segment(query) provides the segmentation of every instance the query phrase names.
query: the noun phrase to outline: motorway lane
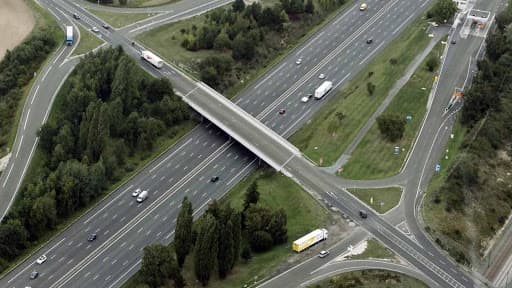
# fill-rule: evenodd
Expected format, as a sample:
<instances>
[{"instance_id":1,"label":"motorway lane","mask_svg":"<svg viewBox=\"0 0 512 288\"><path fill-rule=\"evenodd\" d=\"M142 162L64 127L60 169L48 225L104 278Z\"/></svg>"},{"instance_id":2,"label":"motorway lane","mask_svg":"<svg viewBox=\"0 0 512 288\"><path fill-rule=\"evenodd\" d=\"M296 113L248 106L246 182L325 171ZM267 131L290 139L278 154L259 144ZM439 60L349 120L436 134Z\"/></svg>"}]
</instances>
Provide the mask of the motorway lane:
<instances>
[{"instance_id":1,"label":"motorway lane","mask_svg":"<svg viewBox=\"0 0 512 288\"><path fill-rule=\"evenodd\" d=\"M116 41L125 46L127 45L126 40L119 36L118 36L114 33L107 33L103 31L102 32L103 35L104 33L105 37L111 37L111 40ZM168 69L162 69L162 70L158 72L152 71L154 73L160 73L170 76L169 74L173 75L172 70ZM177 85L175 82L175 86L179 89L177 90L182 90L179 88L183 88L184 85L186 89L187 82L185 81L181 81L183 82L177 82ZM125 271L122 269L119 268L121 267L113 267L108 271L112 272L111 274L117 271ZM73 264L74 265L73 263L77 263L80 259L80 257L74 257L78 260L73 260L69 265ZM132 55L135 54L135 51L131 51L134 49L127 49ZM97 264L92 266L101 266L101 263L95 263ZM126 277L132 275L130 274L126 274L122 277ZM140 237L140 235L131 235L134 237ZM401 26L397 26L395 29L397 29L401 27L403 27L403 25ZM113 196L117 193L114 193L112 197L115 197ZM116 281L117 280L112 279L112 281ZM202 149L200 146L198 149ZM115 270L115 269L119 269L120 270ZM409 20L412 18L408 18ZM226 152L224 153L228 153L230 152ZM158 169L162 169L161 167ZM247 169L247 171L249 170L251 169ZM55 279L57 278L53 278L51 279ZM75 283L79 283L81 282L77 282ZM336 20L332 21L335 22ZM72 246L73 244L69 245ZM49 274L48 278L50 276ZM93 19L95 18L90 18ZM94 25L97 26L99 25ZM186 91L188 90L183 90ZM119 193L121 192L116 192ZM394 31L396 30L392 30ZM148 68L147 66L146 68ZM150 68L149 70L151 70ZM188 91L190 91L189 89ZM273 116L275 116L274 114ZM169 170L168 172L170 172ZM69 249L71 249L70 247ZM62 261L64 261L63 259ZM98 277L97 279L99 279ZM149 202L149 199L148 200Z\"/></svg>"}]
</instances>

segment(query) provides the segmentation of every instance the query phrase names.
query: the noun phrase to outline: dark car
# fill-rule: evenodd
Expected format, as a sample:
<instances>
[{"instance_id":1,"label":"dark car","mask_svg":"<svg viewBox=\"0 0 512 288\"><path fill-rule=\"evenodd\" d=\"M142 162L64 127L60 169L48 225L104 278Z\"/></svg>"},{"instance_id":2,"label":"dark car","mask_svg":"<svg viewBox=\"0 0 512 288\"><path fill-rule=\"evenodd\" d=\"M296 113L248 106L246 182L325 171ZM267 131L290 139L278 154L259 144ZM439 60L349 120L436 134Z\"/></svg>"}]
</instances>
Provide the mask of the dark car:
<instances>
[{"instance_id":1,"label":"dark car","mask_svg":"<svg viewBox=\"0 0 512 288\"><path fill-rule=\"evenodd\" d=\"M90 242L94 241L95 239L96 241L97 235L98 234L93 233L95 234L91 234L88 238L87 240Z\"/></svg>"},{"instance_id":2,"label":"dark car","mask_svg":"<svg viewBox=\"0 0 512 288\"><path fill-rule=\"evenodd\" d=\"M279 114L283 115L284 113L285 115L286 111L284 108L280 108L282 109L279 109Z\"/></svg>"},{"instance_id":3,"label":"dark car","mask_svg":"<svg viewBox=\"0 0 512 288\"><path fill-rule=\"evenodd\" d=\"M31 279L36 279L38 277L39 273L37 271L33 271L32 273L31 271L30 278Z\"/></svg>"},{"instance_id":4,"label":"dark car","mask_svg":"<svg viewBox=\"0 0 512 288\"><path fill-rule=\"evenodd\" d=\"M73 18L78 20L79 18L80 20L80 17L77 13L73 13Z\"/></svg>"},{"instance_id":5,"label":"dark car","mask_svg":"<svg viewBox=\"0 0 512 288\"><path fill-rule=\"evenodd\" d=\"M217 176L213 176L210 181L214 183L218 181L219 179L219 177Z\"/></svg>"},{"instance_id":6,"label":"dark car","mask_svg":"<svg viewBox=\"0 0 512 288\"><path fill-rule=\"evenodd\" d=\"M102 25L103 28L108 30L110 27L109 25L105 24Z\"/></svg>"},{"instance_id":7,"label":"dark car","mask_svg":"<svg viewBox=\"0 0 512 288\"><path fill-rule=\"evenodd\" d=\"M373 43L373 39L368 39L367 38L366 43L369 44Z\"/></svg>"},{"instance_id":8,"label":"dark car","mask_svg":"<svg viewBox=\"0 0 512 288\"><path fill-rule=\"evenodd\" d=\"M456 40L454 38L451 42L451 44L456 44Z\"/></svg>"},{"instance_id":9,"label":"dark car","mask_svg":"<svg viewBox=\"0 0 512 288\"><path fill-rule=\"evenodd\" d=\"M359 213L360 217L364 219L366 219L368 216L366 211L360 210Z\"/></svg>"}]
</instances>

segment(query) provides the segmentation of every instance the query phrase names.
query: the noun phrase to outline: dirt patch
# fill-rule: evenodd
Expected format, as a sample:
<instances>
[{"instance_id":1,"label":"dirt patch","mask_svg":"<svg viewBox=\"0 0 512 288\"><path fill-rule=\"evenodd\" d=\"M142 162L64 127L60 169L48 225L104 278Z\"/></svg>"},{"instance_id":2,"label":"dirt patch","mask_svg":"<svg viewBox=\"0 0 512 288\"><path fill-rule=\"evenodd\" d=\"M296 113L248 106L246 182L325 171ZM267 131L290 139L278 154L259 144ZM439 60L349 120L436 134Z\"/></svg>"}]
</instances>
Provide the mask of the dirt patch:
<instances>
[{"instance_id":1,"label":"dirt patch","mask_svg":"<svg viewBox=\"0 0 512 288\"><path fill-rule=\"evenodd\" d=\"M20 43L31 31L35 24L35 20L30 9L23 0L0 0L0 30L2 34L0 38L0 60L3 58L7 49L12 49Z\"/></svg>"}]
</instances>

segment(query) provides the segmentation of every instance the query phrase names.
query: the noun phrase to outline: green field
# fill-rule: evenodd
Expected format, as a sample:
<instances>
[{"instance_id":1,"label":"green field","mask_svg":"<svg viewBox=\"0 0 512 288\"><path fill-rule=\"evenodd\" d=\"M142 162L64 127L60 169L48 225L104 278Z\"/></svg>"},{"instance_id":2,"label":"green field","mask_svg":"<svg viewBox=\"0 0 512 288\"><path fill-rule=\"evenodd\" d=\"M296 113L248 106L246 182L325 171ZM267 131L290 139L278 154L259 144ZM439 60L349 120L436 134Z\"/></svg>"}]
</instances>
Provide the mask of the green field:
<instances>
[{"instance_id":1,"label":"green field","mask_svg":"<svg viewBox=\"0 0 512 288\"><path fill-rule=\"evenodd\" d=\"M134 23L153 16L157 15L157 13L118 13L104 10L86 9L90 12L102 19L112 27L118 28Z\"/></svg>"},{"instance_id":2,"label":"green field","mask_svg":"<svg viewBox=\"0 0 512 288\"><path fill-rule=\"evenodd\" d=\"M429 94L435 77L435 73L428 71L426 63L430 57L435 57L439 58L442 54L444 46L439 42L415 72L407 83L398 93L383 113L396 113L405 119L408 116L412 116L412 120L407 121L405 132L401 140L393 143L389 142L382 138L376 122L372 127L356 148L349 160L343 168L342 176L351 179L371 179L388 177L393 175L398 174L407 155L412 146L424 117ZM393 151L395 146L401 147L401 152L395 155Z\"/></svg>"},{"instance_id":3,"label":"green field","mask_svg":"<svg viewBox=\"0 0 512 288\"><path fill-rule=\"evenodd\" d=\"M364 271L359 271L344 273L334 277L309 286L311 288L345 288L347 287L362 288L424 288L428 287L423 282L403 274L381 270L362 270Z\"/></svg>"},{"instance_id":4,"label":"green field","mask_svg":"<svg viewBox=\"0 0 512 288\"><path fill-rule=\"evenodd\" d=\"M359 199L376 211L381 214L387 212L398 204L400 200L402 192L402 189L398 187L387 187L389 188L371 189L360 189L352 188L347 190ZM373 197L373 203L371 202Z\"/></svg>"},{"instance_id":5,"label":"green field","mask_svg":"<svg viewBox=\"0 0 512 288\"><path fill-rule=\"evenodd\" d=\"M391 251L382 245L381 243L374 239L371 239L367 241L367 247L365 251L361 254L352 256L350 259L389 259L393 257L394 255Z\"/></svg>"},{"instance_id":6,"label":"green field","mask_svg":"<svg viewBox=\"0 0 512 288\"><path fill-rule=\"evenodd\" d=\"M95 48L101 45L101 44L105 42L99 38L90 31L86 30L79 25L77 25L80 31L80 40L77 47L76 47L71 56L85 54L92 51Z\"/></svg>"},{"instance_id":7,"label":"green field","mask_svg":"<svg viewBox=\"0 0 512 288\"><path fill-rule=\"evenodd\" d=\"M284 208L287 214L288 243L275 247L267 253L253 254L253 258L246 264L239 262L230 275L222 281L215 277L211 279L207 287L218 288L233 288L242 286L264 278L289 256L294 253L291 249L291 243L301 236L319 227L324 227L329 224L329 214L313 198L294 182L285 176L266 169L259 169L234 187L220 202L224 203L229 202L234 208L241 209L245 191L253 181L257 181L260 194L259 203L272 208ZM196 283L192 265L192 257L188 257L182 272L187 282L187 287L203 287L198 283ZM122 287L127 288L136 287L135 279L133 278Z\"/></svg>"},{"instance_id":8,"label":"green field","mask_svg":"<svg viewBox=\"0 0 512 288\"><path fill-rule=\"evenodd\" d=\"M414 22L397 38L370 62L346 85L335 95L329 98L329 103L322 108L309 123L291 137L290 141L314 161L322 166L331 166L340 156L384 99L394 84L402 75L415 56L425 49L430 40L424 30L428 25L425 20L419 18ZM367 90L367 85L370 81L375 85L375 92L370 96ZM344 113L345 117L340 124L336 116L338 112Z\"/></svg>"}]
</instances>

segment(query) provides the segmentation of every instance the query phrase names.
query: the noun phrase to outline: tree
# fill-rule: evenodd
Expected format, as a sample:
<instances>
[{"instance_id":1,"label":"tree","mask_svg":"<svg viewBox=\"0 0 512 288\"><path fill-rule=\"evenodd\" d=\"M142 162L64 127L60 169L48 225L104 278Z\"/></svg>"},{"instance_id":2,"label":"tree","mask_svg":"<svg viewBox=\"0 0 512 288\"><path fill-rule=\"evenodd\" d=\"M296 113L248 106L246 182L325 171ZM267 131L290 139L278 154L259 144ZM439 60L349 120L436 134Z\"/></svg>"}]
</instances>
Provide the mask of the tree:
<instances>
[{"instance_id":1,"label":"tree","mask_svg":"<svg viewBox=\"0 0 512 288\"><path fill-rule=\"evenodd\" d=\"M273 241L272 237L268 232L259 230L261 231L256 231L253 233L249 235L249 242L251 246L251 249L255 251L256 252L264 252L268 250L272 247L273 243Z\"/></svg>"},{"instance_id":2,"label":"tree","mask_svg":"<svg viewBox=\"0 0 512 288\"><path fill-rule=\"evenodd\" d=\"M252 43L243 33L239 33L241 34L238 34L233 42L233 48L232 55L233 59L238 60L252 60L255 56L256 51L255 48L255 43Z\"/></svg>"},{"instance_id":3,"label":"tree","mask_svg":"<svg viewBox=\"0 0 512 288\"><path fill-rule=\"evenodd\" d=\"M227 275L231 269L234 262L235 255L233 234L234 230L233 224L230 219L225 223L219 223L220 231L219 235L218 261L218 266L219 278L224 279Z\"/></svg>"},{"instance_id":4,"label":"tree","mask_svg":"<svg viewBox=\"0 0 512 288\"><path fill-rule=\"evenodd\" d=\"M218 242L219 236L217 221L211 214L205 212L204 218L202 219L196 241L194 257L194 271L196 276L200 283L204 286L208 284L211 274L215 266L218 250Z\"/></svg>"},{"instance_id":5,"label":"tree","mask_svg":"<svg viewBox=\"0 0 512 288\"><path fill-rule=\"evenodd\" d=\"M340 125L341 125L346 116L345 115L343 112L339 111L338 110L335 115Z\"/></svg>"},{"instance_id":6,"label":"tree","mask_svg":"<svg viewBox=\"0 0 512 288\"><path fill-rule=\"evenodd\" d=\"M184 282L172 252L169 248L160 244L153 244L145 247L140 271L143 281L151 287L158 287L163 285L168 278L174 280L175 287L184 287Z\"/></svg>"},{"instance_id":7,"label":"tree","mask_svg":"<svg viewBox=\"0 0 512 288\"><path fill-rule=\"evenodd\" d=\"M245 244L242 250L241 255L241 256L244 261L247 262L252 258L252 255L250 246L246 245Z\"/></svg>"},{"instance_id":8,"label":"tree","mask_svg":"<svg viewBox=\"0 0 512 288\"><path fill-rule=\"evenodd\" d=\"M0 224L0 258L11 260L18 255L19 255L20 251L26 247L28 243L28 234L26 230L22 224L19 220L9 220L5 223Z\"/></svg>"},{"instance_id":9,"label":"tree","mask_svg":"<svg viewBox=\"0 0 512 288\"><path fill-rule=\"evenodd\" d=\"M192 237L193 215L193 211L191 202L189 201L187 197L184 197L181 207L180 212L177 219L175 231L175 235L174 242L178 266L182 267L186 257L190 251L193 246Z\"/></svg>"},{"instance_id":10,"label":"tree","mask_svg":"<svg viewBox=\"0 0 512 288\"><path fill-rule=\"evenodd\" d=\"M428 71L433 72L438 67L439 63L439 59L435 56L432 56L427 60L426 64Z\"/></svg>"},{"instance_id":11,"label":"tree","mask_svg":"<svg viewBox=\"0 0 512 288\"><path fill-rule=\"evenodd\" d=\"M285 243L287 240L287 216L285 211L281 208L273 213L272 218L270 222L267 227L267 230L270 234L273 240L274 245Z\"/></svg>"},{"instance_id":12,"label":"tree","mask_svg":"<svg viewBox=\"0 0 512 288\"><path fill-rule=\"evenodd\" d=\"M315 8L314 4L312 0L307 0L305 7L305 12L309 14L314 14Z\"/></svg>"},{"instance_id":13,"label":"tree","mask_svg":"<svg viewBox=\"0 0 512 288\"><path fill-rule=\"evenodd\" d=\"M243 211L246 211L249 207L251 204L255 204L258 202L260 194L258 191L258 186L256 181L253 181L247 189L245 195L245 197L243 207Z\"/></svg>"},{"instance_id":14,"label":"tree","mask_svg":"<svg viewBox=\"0 0 512 288\"><path fill-rule=\"evenodd\" d=\"M225 31L220 32L215 39L214 43L213 45L214 49L219 50L230 49L231 47L231 41Z\"/></svg>"},{"instance_id":15,"label":"tree","mask_svg":"<svg viewBox=\"0 0 512 288\"><path fill-rule=\"evenodd\" d=\"M234 12L240 12L244 11L245 7L245 5L244 0L235 0L233 4L232 3L232 8Z\"/></svg>"},{"instance_id":16,"label":"tree","mask_svg":"<svg viewBox=\"0 0 512 288\"><path fill-rule=\"evenodd\" d=\"M397 114L383 114L378 117L377 120L378 127L381 134L386 140L393 142L398 140L402 138L405 128L406 121L401 117Z\"/></svg>"},{"instance_id":17,"label":"tree","mask_svg":"<svg viewBox=\"0 0 512 288\"><path fill-rule=\"evenodd\" d=\"M457 11L457 5L455 1L451 0L438 0L434 5L427 13L427 17L438 23L445 23L453 17Z\"/></svg>"},{"instance_id":18,"label":"tree","mask_svg":"<svg viewBox=\"0 0 512 288\"><path fill-rule=\"evenodd\" d=\"M240 248L242 239L241 230L242 226L241 219L241 213L236 211L231 214L230 222L231 221L233 228L233 253L234 257L232 262L231 265L231 269L232 269L238 260L240 253Z\"/></svg>"},{"instance_id":19,"label":"tree","mask_svg":"<svg viewBox=\"0 0 512 288\"><path fill-rule=\"evenodd\" d=\"M372 82L367 82L367 89L368 93L370 96L373 95L374 92L376 87Z\"/></svg>"}]
</instances>

